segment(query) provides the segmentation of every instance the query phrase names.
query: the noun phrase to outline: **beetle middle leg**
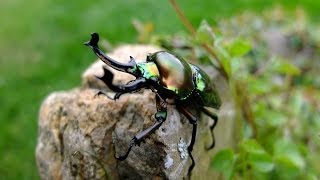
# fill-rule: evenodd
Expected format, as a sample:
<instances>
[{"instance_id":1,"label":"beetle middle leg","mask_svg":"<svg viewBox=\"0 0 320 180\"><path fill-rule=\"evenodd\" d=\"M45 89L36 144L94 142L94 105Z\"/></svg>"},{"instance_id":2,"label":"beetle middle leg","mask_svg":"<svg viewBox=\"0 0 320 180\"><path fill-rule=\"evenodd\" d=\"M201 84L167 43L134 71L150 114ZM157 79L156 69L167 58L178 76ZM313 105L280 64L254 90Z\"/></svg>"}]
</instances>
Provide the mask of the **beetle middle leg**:
<instances>
[{"instance_id":1,"label":"beetle middle leg","mask_svg":"<svg viewBox=\"0 0 320 180\"><path fill-rule=\"evenodd\" d=\"M157 107L157 112L155 115L156 122L151 126L143 131L134 136L129 145L129 147L125 155L118 157L115 156L115 158L121 161L125 160L128 156L131 151L132 147L135 145L139 145L144 138L152 133L159 128L166 119L167 117L167 110L165 102L159 102L161 101L159 97L157 96L156 95Z\"/></svg>"},{"instance_id":2,"label":"beetle middle leg","mask_svg":"<svg viewBox=\"0 0 320 180\"><path fill-rule=\"evenodd\" d=\"M111 71L104 67L103 66L104 74L102 77L95 76L99 79L105 83L112 91L116 92L115 96L112 98L110 99L114 100L119 99L121 95L139 90L147 86L146 79L144 78L140 78L136 79L125 85L115 85L112 83L114 75L113 74ZM110 97L101 91L100 91L96 94L98 95L103 94L110 98Z\"/></svg>"}]
</instances>

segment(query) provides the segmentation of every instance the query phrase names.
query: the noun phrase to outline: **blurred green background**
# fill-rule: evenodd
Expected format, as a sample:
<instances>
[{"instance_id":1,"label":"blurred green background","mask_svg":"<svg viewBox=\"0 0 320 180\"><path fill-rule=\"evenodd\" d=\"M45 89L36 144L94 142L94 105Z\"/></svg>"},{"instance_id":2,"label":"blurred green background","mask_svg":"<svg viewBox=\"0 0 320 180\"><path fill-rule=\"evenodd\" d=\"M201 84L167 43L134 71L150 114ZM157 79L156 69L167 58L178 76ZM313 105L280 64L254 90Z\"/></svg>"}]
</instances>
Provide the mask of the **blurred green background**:
<instances>
[{"instance_id":1,"label":"blurred green background","mask_svg":"<svg viewBox=\"0 0 320 180\"><path fill-rule=\"evenodd\" d=\"M84 69L93 62L95 58L89 50L82 45L84 41L88 40L91 32L98 32L114 45L128 42L133 43L137 41L137 33L132 24L132 19L137 19L143 22L152 22L156 34L173 34L186 31L168 1L134 0L120 0L116 1L106 0L87 1L37 0L0 0L0 7L0 108L0 179L39 179L34 156L37 137L37 121L39 108L42 100L52 91L69 89L81 85L80 76ZM221 19L230 17L244 11L253 11L258 13L262 10L270 8L279 3L288 11L294 10L298 6L303 7L313 22L320 20L319 11L320 1L312 0L299 1L295 0L284 0L280 1L272 0L257 1L245 0L223 1L217 0L187 1L179 0L178 3L194 26L198 26L203 18L207 19L209 23L214 24Z\"/></svg>"}]
</instances>

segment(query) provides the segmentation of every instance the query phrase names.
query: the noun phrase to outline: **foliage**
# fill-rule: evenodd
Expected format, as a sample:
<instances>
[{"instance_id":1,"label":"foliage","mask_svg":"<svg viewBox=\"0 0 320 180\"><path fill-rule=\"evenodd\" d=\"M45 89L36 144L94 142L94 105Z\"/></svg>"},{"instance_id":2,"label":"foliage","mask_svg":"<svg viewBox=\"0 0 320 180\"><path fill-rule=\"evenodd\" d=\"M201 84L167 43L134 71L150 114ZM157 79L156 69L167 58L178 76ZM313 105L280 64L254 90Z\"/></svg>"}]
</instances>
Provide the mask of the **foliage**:
<instances>
[{"instance_id":1,"label":"foliage","mask_svg":"<svg viewBox=\"0 0 320 180\"><path fill-rule=\"evenodd\" d=\"M235 121L241 121L242 126L237 129L243 136L235 149L224 149L218 152L212 161L212 168L222 173L226 179L240 178L245 179L315 179L320 176L319 162L320 158L316 155L320 150L320 140L318 135L320 127L320 84L316 77L320 64L318 60L320 56L319 52L319 25L308 22L303 10L298 9L291 19L284 17L288 17L280 7L276 7L273 11L267 11L263 17L248 13L243 14L219 23L214 27L209 25L207 21L202 21L194 36L178 36L166 38L167 42L158 37L158 42L171 50L195 60L199 59L201 63L208 63L214 66L221 72L221 68L227 73L223 74L228 80L239 111L239 118ZM274 49L275 43L279 45Z\"/></svg>"}]
</instances>

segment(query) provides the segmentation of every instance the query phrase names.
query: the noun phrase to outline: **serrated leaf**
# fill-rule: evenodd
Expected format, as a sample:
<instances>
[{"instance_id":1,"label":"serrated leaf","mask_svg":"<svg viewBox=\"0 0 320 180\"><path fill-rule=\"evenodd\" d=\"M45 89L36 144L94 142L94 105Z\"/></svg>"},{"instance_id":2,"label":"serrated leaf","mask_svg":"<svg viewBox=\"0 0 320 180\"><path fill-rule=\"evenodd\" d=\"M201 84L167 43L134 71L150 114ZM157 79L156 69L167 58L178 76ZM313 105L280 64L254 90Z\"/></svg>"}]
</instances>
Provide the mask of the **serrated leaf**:
<instances>
[{"instance_id":1,"label":"serrated leaf","mask_svg":"<svg viewBox=\"0 0 320 180\"><path fill-rule=\"evenodd\" d=\"M228 52L229 52L231 56L242 56L246 54L251 50L252 46L250 42L242 39L237 39L232 42L232 43L227 46Z\"/></svg>"},{"instance_id":2,"label":"serrated leaf","mask_svg":"<svg viewBox=\"0 0 320 180\"><path fill-rule=\"evenodd\" d=\"M202 20L198 29L197 30L195 38L198 43L204 44L213 45L215 39L215 35L212 30L212 29L206 20Z\"/></svg>"}]
</instances>

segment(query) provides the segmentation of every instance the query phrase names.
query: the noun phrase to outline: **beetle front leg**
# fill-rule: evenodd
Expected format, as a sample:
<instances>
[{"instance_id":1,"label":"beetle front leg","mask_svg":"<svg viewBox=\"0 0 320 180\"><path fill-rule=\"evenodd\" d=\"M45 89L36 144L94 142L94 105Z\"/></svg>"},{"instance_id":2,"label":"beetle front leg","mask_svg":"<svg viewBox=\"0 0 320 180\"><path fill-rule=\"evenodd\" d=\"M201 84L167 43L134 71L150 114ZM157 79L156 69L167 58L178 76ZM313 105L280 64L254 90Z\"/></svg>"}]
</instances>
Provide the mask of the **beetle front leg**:
<instances>
[{"instance_id":1,"label":"beetle front leg","mask_svg":"<svg viewBox=\"0 0 320 180\"><path fill-rule=\"evenodd\" d=\"M111 98L114 100L119 99L122 94L133 92L138 90L147 86L147 82L146 82L145 78L140 78L132 81L128 84L124 85L114 85L112 82L114 76L112 72L107 69L108 68L103 67L104 73L105 74L101 77L95 76L102 81L113 91L117 92L114 98ZM102 92L98 92L98 94L105 94Z\"/></svg>"},{"instance_id":2,"label":"beetle front leg","mask_svg":"<svg viewBox=\"0 0 320 180\"><path fill-rule=\"evenodd\" d=\"M210 124L210 130L212 138L212 142L210 146L206 147L206 150L208 150L212 149L215 145L215 138L214 133L213 131L215 127L218 122L218 117L215 113L211 112L207 109L203 107L201 110L203 111L201 112L203 112L212 119L214 120L214 122L211 126Z\"/></svg>"}]
</instances>

